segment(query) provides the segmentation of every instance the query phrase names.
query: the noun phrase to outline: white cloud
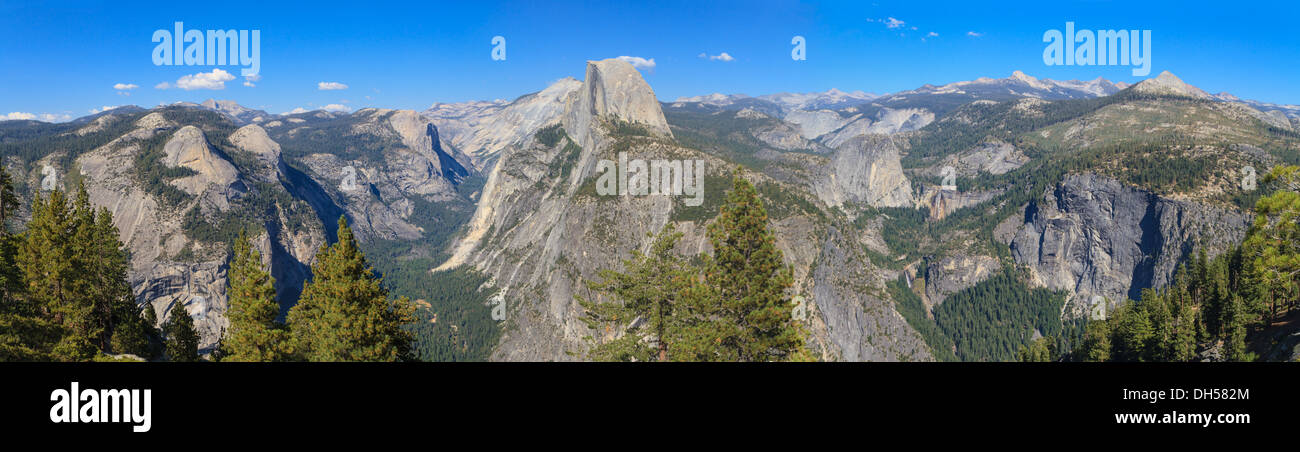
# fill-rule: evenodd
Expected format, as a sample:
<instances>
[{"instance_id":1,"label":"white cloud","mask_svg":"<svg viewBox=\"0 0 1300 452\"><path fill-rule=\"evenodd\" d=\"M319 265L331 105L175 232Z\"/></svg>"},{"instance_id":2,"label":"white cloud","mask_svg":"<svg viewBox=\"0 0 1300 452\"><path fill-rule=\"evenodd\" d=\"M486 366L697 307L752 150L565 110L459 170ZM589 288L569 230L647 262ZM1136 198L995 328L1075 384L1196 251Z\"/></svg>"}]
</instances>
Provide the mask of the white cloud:
<instances>
[{"instance_id":1,"label":"white cloud","mask_svg":"<svg viewBox=\"0 0 1300 452\"><path fill-rule=\"evenodd\" d=\"M262 77L260 74L253 74L244 76L245 80L243 83L243 86L249 87L253 87L257 86L253 83L260 81Z\"/></svg>"},{"instance_id":2,"label":"white cloud","mask_svg":"<svg viewBox=\"0 0 1300 452\"><path fill-rule=\"evenodd\" d=\"M885 24L888 28L893 29L899 28L904 26L905 22L901 20L891 17L889 17L886 19L880 21Z\"/></svg>"},{"instance_id":3,"label":"white cloud","mask_svg":"<svg viewBox=\"0 0 1300 452\"><path fill-rule=\"evenodd\" d=\"M616 58L629 63L634 67L638 69L649 69L653 70L656 66L655 60L653 58L647 59L641 57L629 56L620 56Z\"/></svg>"},{"instance_id":4,"label":"white cloud","mask_svg":"<svg viewBox=\"0 0 1300 452\"><path fill-rule=\"evenodd\" d=\"M934 32L930 32L925 36L930 37L938 37L939 35L938 33Z\"/></svg>"},{"instance_id":5,"label":"white cloud","mask_svg":"<svg viewBox=\"0 0 1300 452\"><path fill-rule=\"evenodd\" d=\"M118 83L113 85L113 89L119 91L126 91L135 89L140 87L134 84L128 84Z\"/></svg>"},{"instance_id":6,"label":"white cloud","mask_svg":"<svg viewBox=\"0 0 1300 452\"><path fill-rule=\"evenodd\" d=\"M321 108L323 110L333 112L349 112L350 108L340 104L329 104Z\"/></svg>"},{"instance_id":7,"label":"white cloud","mask_svg":"<svg viewBox=\"0 0 1300 452\"><path fill-rule=\"evenodd\" d=\"M975 37L982 37L984 33L980 33L973 31L968 31L966 36Z\"/></svg>"},{"instance_id":8,"label":"white cloud","mask_svg":"<svg viewBox=\"0 0 1300 452\"><path fill-rule=\"evenodd\" d=\"M119 107L121 106L103 106L99 108L95 108L89 109L90 113L95 114L106 111L114 109Z\"/></svg>"},{"instance_id":9,"label":"white cloud","mask_svg":"<svg viewBox=\"0 0 1300 452\"><path fill-rule=\"evenodd\" d=\"M38 120L46 122L65 122L73 119L71 115L66 113L62 114L44 113L38 115L24 112L12 112L5 115L0 115L0 121L11 120Z\"/></svg>"},{"instance_id":10,"label":"white cloud","mask_svg":"<svg viewBox=\"0 0 1300 452\"><path fill-rule=\"evenodd\" d=\"M171 88L171 87L170 83L166 82L162 82L154 86L155 89L165 90Z\"/></svg>"},{"instance_id":11,"label":"white cloud","mask_svg":"<svg viewBox=\"0 0 1300 452\"><path fill-rule=\"evenodd\" d=\"M718 55L708 55L705 53L698 54L700 58L706 58L713 61L718 61L729 62L734 61L734 57L733 57L726 52L723 52Z\"/></svg>"},{"instance_id":12,"label":"white cloud","mask_svg":"<svg viewBox=\"0 0 1300 452\"><path fill-rule=\"evenodd\" d=\"M224 83L235 79L235 76L226 71L218 68L208 73L199 73L191 75L186 75L177 80L175 87L186 90L206 89L213 90L221 90L225 88Z\"/></svg>"},{"instance_id":13,"label":"white cloud","mask_svg":"<svg viewBox=\"0 0 1300 452\"><path fill-rule=\"evenodd\" d=\"M318 82L318 90L344 90L348 88L348 85L342 83L334 82Z\"/></svg>"},{"instance_id":14,"label":"white cloud","mask_svg":"<svg viewBox=\"0 0 1300 452\"><path fill-rule=\"evenodd\" d=\"M310 111L302 107L298 107L291 110L282 114L290 115L304 113Z\"/></svg>"}]
</instances>

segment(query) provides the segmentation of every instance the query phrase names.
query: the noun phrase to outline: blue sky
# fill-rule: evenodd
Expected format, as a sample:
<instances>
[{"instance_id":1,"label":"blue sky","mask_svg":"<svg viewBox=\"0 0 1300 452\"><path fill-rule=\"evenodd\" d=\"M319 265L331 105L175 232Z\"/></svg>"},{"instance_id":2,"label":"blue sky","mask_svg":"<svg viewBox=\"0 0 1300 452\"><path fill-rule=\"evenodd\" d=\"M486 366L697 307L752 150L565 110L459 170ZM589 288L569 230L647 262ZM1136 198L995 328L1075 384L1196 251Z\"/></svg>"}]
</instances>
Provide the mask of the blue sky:
<instances>
[{"instance_id":1,"label":"blue sky","mask_svg":"<svg viewBox=\"0 0 1300 452\"><path fill-rule=\"evenodd\" d=\"M369 106L423 109L433 103L516 97L539 90L562 76L582 78L585 60L629 55L655 61L641 70L661 100L717 92L757 95L785 91L861 90L884 93L987 76L1001 78L1017 70L1042 78L1138 81L1126 66L1046 66L1042 60L1044 32L1075 21L1077 29L1152 29L1152 77L1165 69L1212 93L1227 91L1243 98L1300 105L1300 35L1295 32L1300 9L1296 2L1228 3L1102 1L973 2L867 1L855 2L426 2L406 4L310 2L296 5L270 1L205 3L35 2L0 0L0 119L10 112L48 118L80 117L104 106L227 99L275 113L336 104L353 110ZM188 29L256 29L261 31L261 79L246 87L237 66L154 66L152 33L182 20ZM182 77L220 68L235 78L203 89L174 88ZM790 40L795 34L807 38L807 60L792 61ZM506 61L492 61L492 37L506 37ZM347 85L345 90L320 90L321 81ZM156 89L163 81L174 87Z\"/></svg>"}]
</instances>

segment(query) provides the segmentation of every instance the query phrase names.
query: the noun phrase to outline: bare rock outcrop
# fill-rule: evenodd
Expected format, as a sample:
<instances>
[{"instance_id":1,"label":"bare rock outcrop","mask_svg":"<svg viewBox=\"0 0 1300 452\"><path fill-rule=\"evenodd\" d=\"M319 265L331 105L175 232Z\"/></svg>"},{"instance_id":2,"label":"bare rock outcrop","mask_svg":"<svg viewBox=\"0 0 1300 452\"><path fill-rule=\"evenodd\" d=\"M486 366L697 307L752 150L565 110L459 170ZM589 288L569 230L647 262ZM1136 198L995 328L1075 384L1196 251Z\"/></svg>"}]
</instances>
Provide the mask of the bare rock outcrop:
<instances>
[{"instance_id":1,"label":"bare rock outcrop","mask_svg":"<svg viewBox=\"0 0 1300 452\"><path fill-rule=\"evenodd\" d=\"M591 148L594 143L591 136L591 128L598 118L613 119L641 126L660 136L673 137L654 92L630 63L619 59L607 59L587 62L585 78L579 91L569 97L570 101L566 109L564 127L584 148Z\"/></svg>"},{"instance_id":2,"label":"bare rock outcrop","mask_svg":"<svg viewBox=\"0 0 1300 452\"><path fill-rule=\"evenodd\" d=\"M836 151L824 173L825 177L814 186L815 193L828 205L837 206L849 202L858 202L877 207L897 207L914 205L911 183L902 170L898 148L888 136L868 135L856 138L841 145Z\"/></svg>"},{"instance_id":3,"label":"bare rock outcrop","mask_svg":"<svg viewBox=\"0 0 1300 452\"><path fill-rule=\"evenodd\" d=\"M947 296L970 287L990 277L1001 268L1000 262L995 258L990 256L961 254L945 257L929 262L926 268L925 299L927 305L930 309L941 304Z\"/></svg>"},{"instance_id":4,"label":"bare rock outcrop","mask_svg":"<svg viewBox=\"0 0 1300 452\"><path fill-rule=\"evenodd\" d=\"M164 147L165 154L164 163L172 167L188 167L199 174L174 180L172 184L192 195L199 195L210 188L222 192L229 190L238 179L238 171L230 162L214 153L202 131L197 127L190 125L177 130Z\"/></svg>"},{"instance_id":5,"label":"bare rock outcrop","mask_svg":"<svg viewBox=\"0 0 1300 452\"><path fill-rule=\"evenodd\" d=\"M447 202L462 199L456 187L474 172L472 159L453 148L445 147L437 129L431 120L413 111L407 110L364 109L354 113L349 133L385 143L378 155L338 155L331 153L312 153L297 159L308 168L311 189L302 189L298 195L308 199L319 213L336 216L344 212L350 220L359 239L412 240L422 237L424 232L413 217L419 202Z\"/></svg>"},{"instance_id":6,"label":"bare rock outcrop","mask_svg":"<svg viewBox=\"0 0 1300 452\"><path fill-rule=\"evenodd\" d=\"M1095 174L1087 173L1068 176L1059 184L1046 190L1041 200L1027 206L1023 225L1011 243L1011 253L1016 262L1027 267L1035 285L1067 291L1073 295L1067 309L1066 316L1084 315L1087 304L1096 296L1104 297L1112 304L1139 297L1140 290L1149 287L1161 288L1171 281L1177 266L1199 246L1209 247L1211 256L1220 252L1229 244L1241 241L1250 218L1234 209L1166 198Z\"/></svg>"},{"instance_id":7,"label":"bare rock outcrop","mask_svg":"<svg viewBox=\"0 0 1300 452\"><path fill-rule=\"evenodd\" d=\"M542 91L520 97L512 102L468 102L460 104L437 104L422 114L434 122L438 129L455 148L473 157L476 167L482 171L488 171L488 167L505 147L523 142L537 130L558 122L566 107L568 100L582 85L580 81L567 77L553 83Z\"/></svg>"}]
</instances>

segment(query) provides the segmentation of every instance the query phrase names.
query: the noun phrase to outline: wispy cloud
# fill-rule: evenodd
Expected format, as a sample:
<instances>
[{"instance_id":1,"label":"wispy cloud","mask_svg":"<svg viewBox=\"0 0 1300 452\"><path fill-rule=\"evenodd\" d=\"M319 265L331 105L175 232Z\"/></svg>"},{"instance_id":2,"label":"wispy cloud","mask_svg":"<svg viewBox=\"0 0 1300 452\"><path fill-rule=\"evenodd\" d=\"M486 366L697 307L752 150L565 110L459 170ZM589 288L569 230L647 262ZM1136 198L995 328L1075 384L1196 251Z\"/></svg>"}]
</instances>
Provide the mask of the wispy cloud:
<instances>
[{"instance_id":1,"label":"wispy cloud","mask_svg":"<svg viewBox=\"0 0 1300 452\"><path fill-rule=\"evenodd\" d=\"M734 57L733 57L726 52L723 52L717 55L709 55L705 53L699 54L699 57L714 61L718 61L729 62L734 61Z\"/></svg>"},{"instance_id":2,"label":"wispy cloud","mask_svg":"<svg viewBox=\"0 0 1300 452\"><path fill-rule=\"evenodd\" d=\"M653 58L647 59L642 57L630 56L620 56L616 58L629 63L635 68L644 70L646 69L653 70L656 66L655 60Z\"/></svg>"},{"instance_id":3,"label":"wispy cloud","mask_svg":"<svg viewBox=\"0 0 1300 452\"><path fill-rule=\"evenodd\" d=\"M121 106L103 106L99 108L93 108L89 110L90 113L95 114L103 112L114 109L119 107Z\"/></svg>"},{"instance_id":4,"label":"wispy cloud","mask_svg":"<svg viewBox=\"0 0 1300 452\"><path fill-rule=\"evenodd\" d=\"M37 116L31 113L21 112L9 112L6 116L2 117L4 121L5 120L34 120Z\"/></svg>"},{"instance_id":5,"label":"wispy cloud","mask_svg":"<svg viewBox=\"0 0 1300 452\"><path fill-rule=\"evenodd\" d=\"M350 108L344 105L338 104L329 104L321 108L324 110L332 112L343 112L345 113L350 111Z\"/></svg>"},{"instance_id":6,"label":"wispy cloud","mask_svg":"<svg viewBox=\"0 0 1300 452\"><path fill-rule=\"evenodd\" d=\"M892 17L888 17L884 19L865 19L869 22L876 22L884 24L887 28L891 29L895 29L904 27L905 22L899 19Z\"/></svg>"},{"instance_id":7,"label":"wispy cloud","mask_svg":"<svg viewBox=\"0 0 1300 452\"><path fill-rule=\"evenodd\" d=\"M248 87L253 87L257 86L253 83L260 81L262 77L260 74L253 74L244 76L245 80L243 83L243 86Z\"/></svg>"},{"instance_id":8,"label":"wispy cloud","mask_svg":"<svg viewBox=\"0 0 1300 452\"><path fill-rule=\"evenodd\" d=\"M979 38L977 37L981 37L985 34L973 31L969 31L965 34L968 36L973 37Z\"/></svg>"},{"instance_id":9,"label":"wispy cloud","mask_svg":"<svg viewBox=\"0 0 1300 452\"><path fill-rule=\"evenodd\" d=\"M336 82L318 82L318 90L344 90L348 88L347 84Z\"/></svg>"}]
</instances>

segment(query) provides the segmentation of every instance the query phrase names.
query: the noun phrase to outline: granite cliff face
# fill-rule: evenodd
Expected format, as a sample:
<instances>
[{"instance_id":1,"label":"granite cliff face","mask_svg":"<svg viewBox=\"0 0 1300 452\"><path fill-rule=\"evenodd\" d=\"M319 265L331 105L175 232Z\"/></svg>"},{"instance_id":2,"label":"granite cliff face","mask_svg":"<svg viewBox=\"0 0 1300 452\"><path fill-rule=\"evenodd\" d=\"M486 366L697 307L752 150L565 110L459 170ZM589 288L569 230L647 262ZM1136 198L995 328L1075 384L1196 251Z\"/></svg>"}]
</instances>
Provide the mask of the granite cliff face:
<instances>
[{"instance_id":1,"label":"granite cliff face","mask_svg":"<svg viewBox=\"0 0 1300 452\"><path fill-rule=\"evenodd\" d=\"M411 110L362 109L356 112L343 124L332 124L330 129L309 122L286 130L277 130L276 135L288 138L298 134L309 134L319 130L330 140L364 140L375 143L376 153L322 152L306 145L296 145L297 160L306 168L298 183L297 195L307 200L329 228L341 213L346 215L360 240L413 240L422 237L425 232L417 219L421 203L443 203L463 200L456 187L475 172L471 158L445 145L432 121Z\"/></svg>"},{"instance_id":2,"label":"granite cliff face","mask_svg":"<svg viewBox=\"0 0 1300 452\"><path fill-rule=\"evenodd\" d=\"M821 141L832 148L838 148L848 141L860 136L869 134L886 135L891 135L896 133L917 130L934 121L936 115L928 110L917 108L904 108L900 109L886 108L881 108L873 118L860 114L852 116L847 123L832 132L822 135Z\"/></svg>"},{"instance_id":3,"label":"granite cliff face","mask_svg":"<svg viewBox=\"0 0 1300 452\"><path fill-rule=\"evenodd\" d=\"M590 148L596 143L592 134L592 127L602 119L620 121L641 126L655 134L671 138L672 134L654 92L631 64L619 59L608 59L599 61L587 61L585 80L575 94L569 96L563 119L564 127L581 147Z\"/></svg>"},{"instance_id":4,"label":"granite cliff face","mask_svg":"<svg viewBox=\"0 0 1300 452\"><path fill-rule=\"evenodd\" d=\"M989 278L1001 268L1000 262L995 257L978 255L958 255L945 257L927 263L924 298L928 308L932 309L942 303L946 297L961 290L971 287L979 282Z\"/></svg>"},{"instance_id":5,"label":"granite cliff face","mask_svg":"<svg viewBox=\"0 0 1300 452\"><path fill-rule=\"evenodd\" d=\"M981 172L996 175L1002 175L1022 166L1030 160L1024 153L1010 144L999 140L992 140L979 144L964 152L945 157L941 163L932 167L929 173L937 176L942 175L943 167L953 167L955 175L964 176L974 176Z\"/></svg>"},{"instance_id":6,"label":"granite cliff face","mask_svg":"<svg viewBox=\"0 0 1300 452\"><path fill-rule=\"evenodd\" d=\"M1015 262L1027 266L1034 282L1041 286L1068 291L1072 296L1065 315L1071 317L1083 315L1088 304L1098 295L1112 304L1140 297L1140 289L1148 287L1162 287L1169 283L1178 265L1198 246L1208 247L1213 255L1241 239L1250 219L1240 212L1193 202L1173 200L1122 184L1114 179L1093 174L1068 175L1061 183L1045 192L1042 199L1027 207L1023 225L1010 244Z\"/></svg>"},{"instance_id":7,"label":"granite cliff face","mask_svg":"<svg viewBox=\"0 0 1300 452\"><path fill-rule=\"evenodd\" d=\"M898 148L890 137L878 135L867 135L858 137L840 145L815 188L818 197L829 206L838 206L847 202L863 203L875 207L913 206L912 187L901 166Z\"/></svg>"},{"instance_id":8,"label":"granite cliff face","mask_svg":"<svg viewBox=\"0 0 1300 452\"><path fill-rule=\"evenodd\" d=\"M214 218L229 214L239 200L265 190L277 190L284 166L277 147L258 125L245 126L230 136L237 150L255 156L256 165L244 174L213 148L206 133L195 125L182 125L166 118L165 113L153 112L137 120L133 130L103 146L78 157L77 164L93 205L110 209L122 240L131 252L130 281L138 300L156 311L160 322L165 322L181 308L194 318L202 350L210 351L226 328L226 269L229 256L224 244L202 242L188 236L184 226L184 214L192 210L201 217ZM291 222L287 206L277 204L263 223L268 232L253 239L281 286L278 290L286 306L296 300L298 289L309 273L308 267L324 238L320 228ZM197 173L170 182L192 197L180 206L168 205L142 187L135 176L136 156L145 140L160 134L170 134L163 148L165 155L160 164L193 169Z\"/></svg>"},{"instance_id":9,"label":"granite cliff face","mask_svg":"<svg viewBox=\"0 0 1300 452\"><path fill-rule=\"evenodd\" d=\"M571 78L565 78L555 82L542 91L520 97L512 102L468 102L456 104L436 104L422 114L433 122L453 147L473 157L475 165L480 171L487 171L501 151L507 146L520 143L531 136L532 132L558 122L565 109L568 98L581 86L581 82Z\"/></svg>"}]
</instances>

